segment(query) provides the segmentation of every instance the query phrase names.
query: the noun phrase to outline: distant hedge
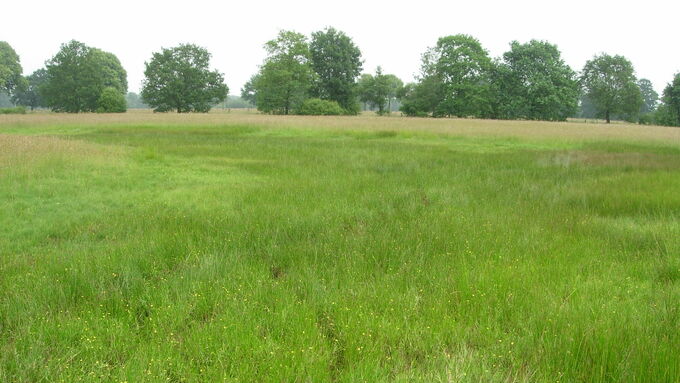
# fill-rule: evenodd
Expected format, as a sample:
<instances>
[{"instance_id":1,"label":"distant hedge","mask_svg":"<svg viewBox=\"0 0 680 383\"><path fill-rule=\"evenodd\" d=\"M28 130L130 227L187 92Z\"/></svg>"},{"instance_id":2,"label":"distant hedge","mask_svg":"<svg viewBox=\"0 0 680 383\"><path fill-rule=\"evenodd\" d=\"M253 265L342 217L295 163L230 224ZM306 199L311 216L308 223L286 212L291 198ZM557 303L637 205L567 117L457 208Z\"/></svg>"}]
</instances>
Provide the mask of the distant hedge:
<instances>
[{"instance_id":1,"label":"distant hedge","mask_svg":"<svg viewBox=\"0 0 680 383\"><path fill-rule=\"evenodd\" d=\"M335 101L324 100L317 98L312 98L304 101L298 109L296 113L300 115L321 115L325 116L330 115L341 115L346 114L345 110Z\"/></svg>"},{"instance_id":2,"label":"distant hedge","mask_svg":"<svg viewBox=\"0 0 680 383\"><path fill-rule=\"evenodd\" d=\"M18 107L6 108L0 108L0 114L26 114L26 108L22 106L16 106Z\"/></svg>"}]
</instances>

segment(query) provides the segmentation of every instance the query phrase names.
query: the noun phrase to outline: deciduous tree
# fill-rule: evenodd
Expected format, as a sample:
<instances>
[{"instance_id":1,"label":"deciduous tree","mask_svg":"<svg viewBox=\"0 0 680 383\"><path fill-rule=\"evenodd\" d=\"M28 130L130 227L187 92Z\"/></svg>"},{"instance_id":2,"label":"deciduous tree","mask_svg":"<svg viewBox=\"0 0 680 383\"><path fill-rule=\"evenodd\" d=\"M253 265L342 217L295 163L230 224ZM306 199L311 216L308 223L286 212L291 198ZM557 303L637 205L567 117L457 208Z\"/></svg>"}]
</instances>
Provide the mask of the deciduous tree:
<instances>
[{"instance_id":1,"label":"deciduous tree","mask_svg":"<svg viewBox=\"0 0 680 383\"><path fill-rule=\"evenodd\" d=\"M256 80L254 88L258 110L267 113L286 115L297 109L308 96L315 77L309 59L309 49L307 41L304 35L291 31L281 31L277 38L266 43L265 48L267 52L267 57Z\"/></svg>"},{"instance_id":2,"label":"deciduous tree","mask_svg":"<svg viewBox=\"0 0 680 383\"><path fill-rule=\"evenodd\" d=\"M423 54L420 81L423 86L418 87L420 91L413 93L427 98L436 97L436 101L422 99L418 102L407 102L407 109L433 104L431 114L436 117L441 116L452 116L465 117L469 116L480 117L489 116L491 107L490 98L490 76L492 64L487 52L475 38L467 35L456 35L439 38L436 46L429 49ZM428 96L423 92L426 88L433 93ZM423 110L416 112L427 112Z\"/></svg>"},{"instance_id":3,"label":"deciduous tree","mask_svg":"<svg viewBox=\"0 0 680 383\"><path fill-rule=\"evenodd\" d=\"M666 120L668 125L680 126L680 72L674 76L673 81L667 85L663 92L663 100L664 106L667 112Z\"/></svg>"},{"instance_id":4,"label":"deciduous tree","mask_svg":"<svg viewBox=\"0 0 680 383\"><path fill-rule=\"evenodd\" d=\"M9 44L4 41L0 41L0 92L4 92L11 94L16 88L22 84L22 69L19 56Z\"/></svg>"},{"instance_id":5,"label":"deciduous tree","mask_svg":"<svg viewBox=\"0 0 680 383\"><path fill-rule=\"evenodd\" d=\"M579 87L576 74L561 58L560 52L556 46L544 41L533 40L528 43L522 44L516 41L511 43L511 49L503 55L503 61L498 64L494 81L496 91L502 93L495 98L501 104L496 106L497 117L502 118L540 120L562 121L575 114L578 106L579 93Z\"/></svg>"},{"instance_id":6,"label":"deciduous tree","mask_svg":"<svg viewBox=\"0 0 680 383\"><path fill-rule=\"evenodd\" d=\"M197 112L207 113L213 105L224 101L228 93L228 88L225 84L223 74L216 70L210 70L210 54L206 49L193 44L182 44L172 48L164 48L159 52L153 53L152 59L146 63L145 76L141 93L142 100L158 112L178 111L178 113Z\"/></svg>"},{"instance_id":7,"label":"deciduous tree","mask_svg":"<svg viewBox=\"0 0 680 383\"><path fill-rule=\"evenodd\" d=\"M643 103L642 95L638 86L633 65L625 57L617 55L613 56L602 54L594 58L586 63L581 75L581 82L587 96L592 102L600 115L609 123L613 114L620 115L629 118L637 115Z\"/></svg>"},{"instance_id":8,"label":"deciduous tree","mask_svg":"<svg viewBox=\"0 0 680 383\"><path fill-rule=\"evenodd\" d=\"M47 81L47 73L46 69L38 69L30 75L26 77L26 85L15 91L12 97L12 101L16 104L28 107L32 110L39 107L45 107L47 106L41 93L41 89Z\"/></svg>"},{"instance_id":9,"label":"deciduous tree","mask_svg":"<svg viewBox=\"0 0 680 383\"><path fill-rule=\"evenodd\" d=\"M119 90L113 87L106 87L102 92L98 101L97 113L121 113L126 112L127 108L126 98Z\"/></svg>"},{"instance_id":10,"label":"deciduous tree","mask_svg":"<svg viewBox=\"0 0 680 383\"><path fill-rule=\"evenodd\" d=\"M81 112L95 112L99 107L98 103L104 89L111 86L123 95L127 92L127 86L126 73L119 61L113 54L90 47L80 42L73 40L62 45L60 51L46 63L47 72L45 84L40 88L47 105L55 111L76 113Z\"/></svg>"},{"instance_id":11,"label":"deciduous tree","mask_svg":"<svg viewBox=\"0 0 680 383\"><path fill-rule=\"evenodd\" d=\"M241 98L246 101L255 106L257 106L257 101L256 84L260 75L255 74L245 83L241 90Z\"/></svg>"},{"instance_id":12,"label":"deciduous tree","mask_svg":"<svg viewBox=\"0 0 680 383\"><path fill-rule=\"evenodd\" d=\"M319 98L338 102L346 111L357 112L356 93L356 80L362 69L361 51L346 34L333 28L328 28L325 30L312 33L312 38L310 44L310 55L312 67L317 75L313 89L313 93Z\"/></svg>"},{"instance_id":13,"label":"deciduous tree","mask_svg":"<svg viewBox=\"0 0 680 383\"><path fill-rule=\"evenodd\" d=\"M640 110L640 114L646 114L651 113L655 111L659 100L659 95L654 89L653 85L651 81L647 79L640 79L638 82L638 86L641 92L643 103Z\"/></svg>"}]
</instances>

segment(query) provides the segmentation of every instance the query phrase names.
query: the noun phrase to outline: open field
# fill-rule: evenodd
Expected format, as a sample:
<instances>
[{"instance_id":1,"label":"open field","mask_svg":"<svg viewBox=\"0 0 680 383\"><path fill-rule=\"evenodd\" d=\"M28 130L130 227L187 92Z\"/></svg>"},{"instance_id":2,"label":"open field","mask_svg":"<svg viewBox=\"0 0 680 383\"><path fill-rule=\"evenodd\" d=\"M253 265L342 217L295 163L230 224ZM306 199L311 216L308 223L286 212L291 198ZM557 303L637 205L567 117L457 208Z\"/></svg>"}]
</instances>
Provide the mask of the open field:
<instances>
[{"instance_id":1,"label":"open field","mask_svg":"<svg viewBox=\"0 0 680 383\"><path fill-rule=\"evenodd\" d=\"M0 382L396 382L680 382L680 129L629 125L361 117L282 117L245 113L182 115L135 112L119 115L69 115L37 114L0 116Z\"/></svg>"}]
</instances>

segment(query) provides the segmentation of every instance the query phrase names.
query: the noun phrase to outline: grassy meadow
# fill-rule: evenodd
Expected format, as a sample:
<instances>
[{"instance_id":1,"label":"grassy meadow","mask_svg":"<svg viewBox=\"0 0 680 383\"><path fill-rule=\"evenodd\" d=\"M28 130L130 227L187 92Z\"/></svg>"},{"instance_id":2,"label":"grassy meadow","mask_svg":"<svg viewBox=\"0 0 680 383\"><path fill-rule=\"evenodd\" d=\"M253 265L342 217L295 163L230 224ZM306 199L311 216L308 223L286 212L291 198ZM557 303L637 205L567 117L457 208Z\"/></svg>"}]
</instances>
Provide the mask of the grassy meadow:
<instances>
[{"instance_id":1,"label":"grassy meadow","mask_svg":"<svg viewBox=\"0 0 680 383\"><path fill-rule=\"evenodd\" d=\"M71 115L37 114L0 116L0 382L680 382L680 129L614 124L354 117L290 117L240 113L185 115L134 112L121 115Z\"/></svg>"}]
</instances>

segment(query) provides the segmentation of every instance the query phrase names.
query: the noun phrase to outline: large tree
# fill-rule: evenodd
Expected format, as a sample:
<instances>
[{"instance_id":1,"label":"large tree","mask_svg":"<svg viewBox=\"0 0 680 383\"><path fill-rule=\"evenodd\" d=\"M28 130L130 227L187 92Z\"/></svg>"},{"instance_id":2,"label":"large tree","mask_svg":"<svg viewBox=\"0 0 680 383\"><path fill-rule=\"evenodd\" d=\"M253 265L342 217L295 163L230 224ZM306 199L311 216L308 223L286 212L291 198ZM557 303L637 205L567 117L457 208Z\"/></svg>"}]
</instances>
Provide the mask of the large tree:
<instances>
[{"instance_id":1,"label":"large tree","mask_svg":"<svg viewBox=\"0 0 680 383\"><path fill-rule=\"evenodd\" d=\"M80 42L74 40L62 45L60 51L46 63L47 78L41 90L47 105L55 111L75 113L82 112L95 112L98 108L102 92L107 88L114 88L124 96L127 91L126 72L115 55L88 46Z\"/></svg>"},{"instance_id":2,"label":"large tree","mask_svg":"<svg viewBox=\"0 0 680 383\"><path fill-rule=\"evenodd\" d=\"M309 59L309 46L304 35L291 31L281 31L276 39L267 42L265 46L267 57L256 79L254 90L258 110L267 113L287 115L298 108L308 96L315 77Z\"/></svg>"},{"instance_id":3,"label":"large tree","mask_svg":"<svg viewBox=\"0 0 680 383\"><path fill-rule=\"evenodd\" d=\"M492 67L492 63L487 51L483 48L477 39L467 35L454 35L440 38L435 47L431 48L424 54L421 72L421 81L429 80L440 84L441 90L438 94L440 98L433 112L434 116L482 117L489 114L490 106L490 92L489 77Z\"/></svg>"},{"instance_id":4,"label":"large tree","mask_svg":"<svg viewBox=\"0 0 680 383\"><path fill-rule=\"evenodd\" d=\"M586 63L581 75L581 81L584 91L597 110L599 115L605 118L606 122L610 123L612 115L620 115L626 118L631 118L637 115L643 103L642 96L637 81L632 63L622 56L602 54L594 58Z\"/></svg>"},{"instance_id":5,"label":"large tree","mask_svg":"<svg viewBox=\"0 0 680 383\"><path fill-rule=\"evenodd\" d=\"M388 89L387 106L388 113L392 111L394 103L398 100L400 92L404 85L403 81L395 75L391 74L386 74L385 76L387 80L389 91Z\"/></svg>"},{"instance_id":6,"label":"large tree","mask_svg":"<svg viewBox=\"0 0 680 383\"><path fill-rule=\"evenodd\" d=\"M259 77L259 75L255 74L245 83L241 90L241 98L251 104L257 106L257 95L255 87Z\"/></svg>"},{"instance_id":7,"label":"large tree","mask_svg":"<svg viewBox=\"0 0 680 383\"><path fill-rule=\"evenodd\" d=\"M579 94L579 87L576 74L561 58L560 52L556 46L544 41L533 40L528 43L522 44L516 41L511 43L511 49L503 55L503 62L499 63L494 80L495 89L501 94L496 98L501 105L496 105L497 117L503 118L562 121L575 114L578 106Z\"/></svg>"},{"instance_id":8,"label":"large tree","mask_svg":"<svg viewBox=\"0 0 680 383\"><path fill-rule=\"evenodd\" d=\"M383 74L382 68L378 65L375 75L364 74L360 77L358 91L360 100L364 103L369 104L371 108L377 109L378 115L389 114L390 110L389 107L392 99L396 98L398 90L404 85L396 76L389 74Z\"/></svg>"},{"instance_id":9,"label":"large tree","mask_svg":"<svg viewBox=\"0 0 680 383\"><path fill-rule=\"evenodd\" d=\"M179 113L196 112L207 113L213 105L224 101L228 93L228 88L225 84L223 75L219 71L210 69L210 61L211 55L206 49L193 44L182 44L172 48L164 48L159 52L153 53L152 59L145 63L145 77L141 93L142 100L157 112L166 112L174 110Z\"/></svg>"},{"instance_id":10,"label":"large tree","mask_svg":"<svg viewBox=\"0 0 680 383\"><path fill-rule=\"evenodd\" d=\"M309 48L312 67L318 76L313 91L316 97L337 102L346 110L352 112L357 112L356 95L355 91L357 78L360 74L362 69L361 51L346 34L333 28L329 28L325 30L312 33L312 37Z\"/></svg>"},{"instance_id":11,"label":"large tree","mask_svg":"<svg viewBox=\"0 0 680 383\"><path fill-rule=\"evenodd\" d=\"M656 109L659 98L658 93L654 89L653 85L651 81L647 79L640 79L638 82L638 86L641 92L643 103L640 109L640 113L642 115L654 112Z\"/></svg>"},{"instance_id":12,"label":"large tree","mask_svg":"<svg viewBox=\"0 0 680 383\"><path fill-rule=\"evenodd\" d=\"M401 103L400 110L408 116L417 116L421 117L428 116L437 116L437 109L440 101L443 97L443 87L436 77L422 77L418 83L411 83L406 85L398 92L397 96Z\"/></svg>"},{"instance_id":13,"label":"large tree","mask_svg":"<svg viewBox=\"0 0 680 383\"><path fill-rule=\"evenodd\" d=\"M47 105L41 93L41 89L47 81L47 69L38 69L30 75L26 77L26 84L15 91L12 97L13 102L18 105L29 107L32 110L39 107L46 107Z\"/></svg>"},{"instance_id":14,"label":"large tree","mask_svg":"<svg viewBox=\"0 0 680 383\"><path fill-rule=\"evenodd\" d=\"M92 48L92 53L102 75L102 79L104 88L113 88L119 91L124 97L128 92L127 74L123 68L118 58L113 54L109 52L106 52L96 48Z\"/></svg>"},{"instance_id":15,"label":"large tree","mask_svg":"<svg viewBox=\"0 0 680 383\"><path fill-rule=\"evenodd\" d=\"M23 81L22 76L22 69L19 56L9 44L4 41L0 41L0 92L11 94L17 87L21 86Z\"/></svg>"},{"instance_id":16,"label":"large tree","mask_svg":"<svg viewBox=\"0 0 680 383\"><path fill-rule=\"evenodd\" d=\"M664 104L664 108L667 115L667 119L666 124L676 126L680 126L680 72L674 76L673 81L667 85L663 92L663 96L662 99Z\"/></svg>"}]
</instances>

